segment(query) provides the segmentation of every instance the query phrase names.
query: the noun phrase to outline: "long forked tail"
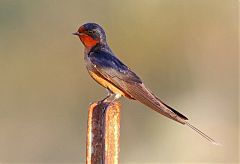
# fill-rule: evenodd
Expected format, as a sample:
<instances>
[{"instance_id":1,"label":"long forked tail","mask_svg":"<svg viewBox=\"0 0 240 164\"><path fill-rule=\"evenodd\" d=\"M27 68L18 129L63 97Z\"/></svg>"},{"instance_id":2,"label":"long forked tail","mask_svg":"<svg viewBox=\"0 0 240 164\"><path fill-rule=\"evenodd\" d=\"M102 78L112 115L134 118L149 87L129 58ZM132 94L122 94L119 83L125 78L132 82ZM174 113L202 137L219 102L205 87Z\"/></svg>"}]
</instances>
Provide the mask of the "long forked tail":
<instances>
[{"instance_id":1,"label":"long forked tail","mask_svg":"<svg viewBox=\"0 0 240 164\"><path fill-rule=\"evenodd\" d=\"M191 128L191 129L195 131L210 142L215 145L222 146L222 144L217 142L213 139L198 129L189 123L187 122L184 124L186 125Z\"/></svg>"},{"instance_id":2,"label":"long forked tail","mask_svg":"<svg viewBox=\"0 0 240 164\"><path fill-rule=\"evenodd\" d=\"M127 87L128 94L129 92L131 96L132 97L137 100L154 110L159 113L165 116L182 124L186 125L192 129L210 142L215 145L221 145L221 144L217 142L195 127L188 122L188 118L171 107L164 103L148 89L146 88L144 84L140 84L134 85L127 83L125 83L125 87Z\"/></svg>"}]
</instances>

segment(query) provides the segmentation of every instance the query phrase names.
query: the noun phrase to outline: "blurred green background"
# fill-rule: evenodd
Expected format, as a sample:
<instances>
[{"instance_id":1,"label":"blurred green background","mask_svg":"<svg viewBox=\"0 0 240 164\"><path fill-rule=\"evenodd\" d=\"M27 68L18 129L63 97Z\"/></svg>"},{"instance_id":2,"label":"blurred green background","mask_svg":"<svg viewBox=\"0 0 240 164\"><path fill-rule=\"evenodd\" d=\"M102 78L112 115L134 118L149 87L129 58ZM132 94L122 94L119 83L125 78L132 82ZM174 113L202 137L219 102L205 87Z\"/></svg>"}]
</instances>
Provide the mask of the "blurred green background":
<instances>
[{"instance_id":1,"label":"blurred green background","mask_svg":"<svg viewBox=\"0 0 240 164\"><path fill-rule=\"evenodd\" d=\"M96 22L102 25L106 31L109 44L117 56L141 77L149 88L164 101L188 117L193 124L221 143L222 147L212 145L188 128L159 115L138 102L122 99L121 126L121 142L120 163L221 163L237 163L238 159L239 134L238 121L238 0L155 0L149 1L139 0L105 1L93 0L85 1L73 0L69 1L51 0L0 0L0 130L0 163L84 163L87 120L87 110L90 103L103 98L106 94L105 90L93 81L87 73L83 59L83 47L78 38L74 37L71 33L76 31L81 24L88 22Z\"/></svg>"}]
</instances>

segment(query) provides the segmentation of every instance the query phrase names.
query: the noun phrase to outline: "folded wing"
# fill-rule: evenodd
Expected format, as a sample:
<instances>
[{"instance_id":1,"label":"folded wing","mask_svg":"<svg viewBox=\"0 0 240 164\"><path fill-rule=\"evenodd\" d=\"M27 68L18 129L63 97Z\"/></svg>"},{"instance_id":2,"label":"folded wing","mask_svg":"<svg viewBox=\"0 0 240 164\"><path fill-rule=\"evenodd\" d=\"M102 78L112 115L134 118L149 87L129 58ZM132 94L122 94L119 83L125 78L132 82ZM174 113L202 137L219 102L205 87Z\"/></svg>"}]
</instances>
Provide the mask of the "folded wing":
<instances>
[{"instance_id":1,"label":"folded wing","mask_svg":"<svg viewBox=\"0 0 240 164\"><path fill-rule=\"evenodd\" d=\"M135 99L139 101L157 112L167 117L183 124L185 124L185 123L187 119L186 117L169 106L165 104L153 94L150 90L145 87L140 78L125 65L118 59L114 56L109 53L100 51L94 51L96 52L91 52L89 55L90 60L94 66L97 72L100 74L118 88L128 94Z\"/></svg>"}]
</instances>

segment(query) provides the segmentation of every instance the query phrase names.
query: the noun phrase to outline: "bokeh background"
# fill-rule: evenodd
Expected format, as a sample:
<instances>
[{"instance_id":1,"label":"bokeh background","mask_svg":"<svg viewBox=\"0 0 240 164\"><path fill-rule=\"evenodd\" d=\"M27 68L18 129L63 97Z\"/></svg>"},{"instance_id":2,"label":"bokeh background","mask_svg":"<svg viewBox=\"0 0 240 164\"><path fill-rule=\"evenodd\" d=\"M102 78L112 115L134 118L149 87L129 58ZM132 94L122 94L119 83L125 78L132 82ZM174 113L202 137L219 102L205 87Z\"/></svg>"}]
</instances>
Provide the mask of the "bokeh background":
<instances>
[{"instance_id":1,"label":"bokeh background","mask_svg":"<svg viewBox=\"0 0 240 164\"><path fill-rule=\"evenodd\" d=\"M84 163L87 120L87 110L90 103L103 98L106 94L105 90L93 81L86 72L83 56L84 49L78 38L71 35L82 24L88 22L97 22L105 28L109 44L117 56L137 73L152 90L163 100L190 118L190 122L224 145L220 147L212 145L188 128L159 115L138 102L122 99L121 126L121 142L120 163L238 163L239 130L238 125L238 6L238 0L200 0L196 1L188 0L154 0L150 1L138 0L106 1L92 0L86 1L72 0L68 1L52 0L0 0L0 162L5 163Z\"/></svg>"}]
</instances>

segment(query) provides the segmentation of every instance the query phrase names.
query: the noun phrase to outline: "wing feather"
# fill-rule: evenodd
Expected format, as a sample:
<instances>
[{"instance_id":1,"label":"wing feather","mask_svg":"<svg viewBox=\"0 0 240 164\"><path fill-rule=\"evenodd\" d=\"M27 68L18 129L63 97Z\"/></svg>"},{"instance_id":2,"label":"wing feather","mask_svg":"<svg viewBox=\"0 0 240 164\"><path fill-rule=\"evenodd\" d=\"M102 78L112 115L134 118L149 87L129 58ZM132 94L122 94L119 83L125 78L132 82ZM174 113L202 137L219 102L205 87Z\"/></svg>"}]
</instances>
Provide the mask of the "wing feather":
<instances>
[{"instance_id":1,"label":"wing feather","mask_svg":"<svg viewBox=\"0 0 240 164\"><path fill-rule=\"evenodd\" d=\"M114 56L110 54L106 53L103 54L99 53L94 52L90 53L89 57L92 63L93 63L96 70L100 74L109 81L117 87L135 99L139 101L157 112L167 117L183 124L185 124L187 119L185 116L165 104L153 94L152 93L149 89L147 89L138 76L126 66L118 59Z\"/></svg>"},{"instance_id":2,"label":"wing feather","mask_svg":"<svg viewBox=\"0 0 240 164\"><path fill-rule=\"evenodd\" d=\"M159 113L167 117L183 124L185 124L188 119L183 115L178 112L177 111L161 102L155 95L151 93L151 91L144 86L144 84L133 85L131 84L126 84L127 88L127 93L131 93L130 95L147 106Z\"/></svg>"},{"instance_id":3,"label":"wing feather","mask_svg":"<svg viewBox=\"0 0 240 164\"><path fill-rule=\"evenodd\" d=\"M126 66L118 59L114 56L108 52L96 51L89 54L90 64L92 64L95 69L99 74L125 93L129 94L133 98L137 100L159 113L167 117L180 123L185 124L192 129L198 133L203 137L209 141L214 144L218 145L220 144L214 141L214 140L198 129L187 122L188 118L183 115L169 106L165 104L148 89L144 85L139 77Z\"/></svg>"}]
</instances>

